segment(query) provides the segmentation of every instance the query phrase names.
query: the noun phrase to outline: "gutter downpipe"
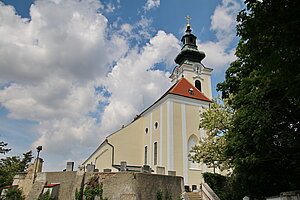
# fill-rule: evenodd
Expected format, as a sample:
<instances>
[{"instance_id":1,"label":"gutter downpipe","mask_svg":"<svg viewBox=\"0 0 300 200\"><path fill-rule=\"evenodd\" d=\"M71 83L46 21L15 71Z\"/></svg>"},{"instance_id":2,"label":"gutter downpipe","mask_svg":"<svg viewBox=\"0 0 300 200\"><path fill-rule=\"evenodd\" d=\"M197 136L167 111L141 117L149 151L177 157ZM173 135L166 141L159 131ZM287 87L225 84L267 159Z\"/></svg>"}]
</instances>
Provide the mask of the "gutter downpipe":
<instances>
[{"instance_id":1,"label":"gutter downpipe","mask_svg":"<svg viewBox=\"0 0 300 200\"><path fill-rule=\"evenodd\" d=\"M112 167L114 167L114 146L108 142L108 141L107 137L106 140L105 140L108 145L112 147Z\"/></svg>"}]
</instances>

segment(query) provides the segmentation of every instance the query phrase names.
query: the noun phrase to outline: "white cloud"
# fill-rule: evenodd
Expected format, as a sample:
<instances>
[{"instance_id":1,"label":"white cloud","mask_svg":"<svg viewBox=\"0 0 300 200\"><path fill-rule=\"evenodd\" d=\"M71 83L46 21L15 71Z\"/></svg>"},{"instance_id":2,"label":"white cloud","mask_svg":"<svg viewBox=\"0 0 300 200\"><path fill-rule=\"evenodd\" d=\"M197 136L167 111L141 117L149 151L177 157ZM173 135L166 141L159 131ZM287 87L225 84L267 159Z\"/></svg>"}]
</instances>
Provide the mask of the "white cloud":
<instances>
[{"instance_id":1,"label":"white cloud","mask_svg":"<svg viewBox=\"0 0 300 200\"><path fill-rule=\"evenodd\" d=\"M130 34L132 33L133 27L132 25L125 23L127 24L122 24L120 30L121 33L125 33L129 35Z\"/></svg>"},{"instance_id":2,"label":"white cloud","mask_svg":"<svg viewBox=\"0 0 300 200\"><path fill-rule=\"evenodd\" d=\"M80 160L94 149L108 132L120 127L121 123L126 123L143 109L154 101L169 86L168 73L153 69L154 65L161 62L170 64L179 50L179 42L173 35L160 31L152 39L149 33L151 20L143 18L135 25L126 24L120 25L120 31L111 34L109 38L105 34L110 31L107 25L107 19L98 11L104 8L97 0L82 1L68 0L59 1L45 0L37 0L30 8L31 20L24 19L15 14L14 8L0 3L0 82L8 85L0 91L0 104L10 111L8 117L15 119L26 119L38 122L33 125L37 138L32 147L42 145L47 164L47 169L58 169L56 164L69 159ZM142 48L135 47L129 51L128 39L123 35L138 31L138 27L145 32L139 32L139 39L150 38L149 43ZM95 87L104 87L112 94L108 97L101 91L96 91ZM99 101L108 103L103 112L99 107ZM111 70L111 63L117 63ZM100 124L96 117L100 116Z\"/></svg>"},{"instance_id":3,"label":"white cloud","mask_svg":"<svg viewBox=\"0 0 300 200\"><path fill-rule=\"evenodd\" d=\"M140 43L150 39L155 32L154 28L152 26L152 19L150 19L142 15L138 21L133 24L123 23L122 24L123 20L119 18L118 19L118 20L114 22L112 26L115 30L114 32L115 32L120 36L121 36L128 41L135 41L132 43Z\"/></svg>"},{"instance_id":4,"label":"white cloud","mask_svg":"<svg viewBox=\"0 0 300 200\"><path fill-rule=\"evenodd\" d=\"M155 101L170 85L169 74L158 70L150 70L158 63L163 62L169 65L174 62L173 59L180 50L179 41L171 34L167 34L163 31L158 31L157 35L149 40L151 41L140 51L137 49L132 49L124 58L120 59L114 67L111 73L110 72L106 81L105 79L105 84L111 94L109 100L109 104L105 109L102 120L102 126L103 130L108 131L114 130L121 127L121 124L127 124L135 115L140 113L145 108ZM116 121L121 123L115 123Z\"/></svg>"},{"instance_id":5,"label":"white cloud","mask_svg":"<svg viewBox=\"0 0 300 200\"><path fill-rule=\"evenodd\" d=\"M216 36L218 40L226 45L232 41L235 36L236 31L235 30L236 22L236 18L237 14L240 9L240 4L234 0L223 0L221 5L218 5L215 10L213 15L211 17L211 30L215 31L216 32Z\"/></svg>"},{"instance_id":6,"label":"white cloud","mask_svg":"<svg viewBox=\"0 0 300 200\"><path fill-rule=\"evenodd\" d=\"M109 13L113 12L116 8L116 6L111 3L108 3L106 7L108 7L104 10L108 13Z\"/></svg>"},{"instance_id":7,"label":"white cloud","mask_svg":"<svg viewBox=\"0 0 300 200\"><path fill-rule=\"evenodd\" d=\"M63 77L57 77L50 76L44 81L36 85L26 84L21 85L17 83L12 84L8 87L0 92L0 100L4 106L12 112L8 116L15 119L27 119L35 121L57 119L63 119L64 117L77 118L90 112L95 110L99 98L95 94L94 88L92 83L82 86L74 84L63 79Z\"/></svg>"},{"instance_id":8,"label":"white cloud","mask_svg":"<svg viewBox=\"0 0 300 200\"><path fill-rule=\"evenodd\" d=\"M144 10L146 10L147 11L151 9L156 8L160 5L160 0L147 0L146 5L145 3Z\"/></svg>"},{"instance_id":9,"label":"white cloud","mask_svg":"<svg viewBox=\"0 0 300 200\"><path fill-rule=\"evenodd\" d=\"M213 42L209 41L209 42L200 43L199 45L201 50L205 51L206 57L203 61L203 62L205 65L206 66L212 68L217 72L219 72L228 67L229 63L231 63L236 58L234 54L235 52L235 48L234 48L227 50L228 47L223 45L219 42Z\"/></svg>"},{"instance_id":10,"label":"white cloud","mask_svg":"<svg viewBox=\"0 0 300 200\"><path fill-rule=\"evenodd\" d=\"M37 139L32 146L43 145L45 154L50 157L64 151L66 158L72 155L75 160L83 153L88 145L96 146L103 135L99 134L100 127L96 119L89 114L97 111L98 102L103 99L102 94L95 91L96 83L105 77L109 70L109 65L124 55L128 49L127 42L118 35L112 35L110 40L106 37L107 25L107 19L97 11L103 7L97 0L82 1L66 0L62 1L38 0L30 8L31 20L23 19L16 15L13 7L7 6L0 2L0 83L12 82L0 91L0 101L2 106L9 110L9 117L15 119L26 119L36 121L35 130L37 134ZM54 160L52 167L56 165Z\"/></svg>"},{"instance_id":11,"label":"white cloud","mask_svg":"<svg viewBox=\"0 0 300 200\"><path fill-rule=\"evenodd\" d=\"M127 123L136 115L152 103L170 86L169 73L155 69L156 64L163 63L169 66L173 64L175 56L180 50L179 41L171 34L167 34L163 31L158 31L156 35L152 38L151 20L143 17L135 24L117 24L118 31L111 31L107 24L107 19L99 11L107 12L106 8L96 0L79 1L75 0L36 0L30 9L31 20L20 18L12 7L0 3L0 83L6 83L6 87L0 91L0 104L9 110L9 117L15 119L28 119L38 122L33 126L38 139L31 146L44 145L43 153L48 159L48 169L57 169L56 164L71 158L80 161L98 145L105 135ZM217 7L212 18L211 30L216 31L218 42L200 42L199 49L203 49L208 56L204 61L208 67L219 68L233 59L234 49L227 49L230 42L223 34L231 37L233 32L232 23L237 7L233 0L223 0L222 4ZM129 41L134 38L138 41L149 38L149 43L141 47L129 48ZM148 10L159 6L160 1L152 1L148 0L144 10ZM99 109L99 102L108 104L103 109ZM103 87L104 91L96 91L94 87ZM109 38L105 35L109 32L112 34ZM105 90L111 95L104 95Z\"/></svg>"},{"instance_id":12,"label":"white cloud","mask_svg":"<svg viewBox=\"0 0 300 200\"><path fill-rule=\"evenodd\" d=\"M216 33L217 42L210 41L204 42L198 41L199 48L205 52L207 56L203 61L206 66L213 68L218 72L224 70L235 58L235 47L231 48L230 46L233 41L235 37L236 29L235 31L236 21L236 16L240 9L240 4L235 0L222 0L222 3L216 7L214 13L211 17L211 25L210 29Z\"/></svg>"},{"instance_id":13,"label":"white cloud","mask_svg":"<svg viewBox=\"0 0 300 200\"><path fill-rule=\"evenodd\" d=\"M1 11L2 11L0 33L1 38L0 43L1 81L4 81L17 79L18 81L31 82L34 80L39 81L51 73L60 74L64 73L64 77L72 79L87 80L98 74L105 74L106 70L105 65L107 65L108 60L105 53L100 51L107 46L104 40L105 29L107 21L105 17L96 13L101 4L94 8L95 2L91 5L84 1L80 2L69 0L62 1L58 4L48 0L36 1L31 7L30 12L32 18L31 21L25 20L14 14L12 7L4 6L1 2ZM100 65L104 67L97 67Z\"/></svg>"}]
</instances>

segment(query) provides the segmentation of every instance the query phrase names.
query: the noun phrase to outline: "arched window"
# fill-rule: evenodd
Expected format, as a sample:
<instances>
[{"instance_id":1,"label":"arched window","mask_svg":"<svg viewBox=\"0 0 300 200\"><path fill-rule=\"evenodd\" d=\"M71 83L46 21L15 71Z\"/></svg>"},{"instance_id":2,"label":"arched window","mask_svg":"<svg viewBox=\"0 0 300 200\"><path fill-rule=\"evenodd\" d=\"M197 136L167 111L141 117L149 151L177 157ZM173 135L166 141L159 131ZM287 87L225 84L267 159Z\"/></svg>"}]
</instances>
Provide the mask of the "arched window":
<instances>
[{"instance_id":1,"label":"arched window","mask_svg":"<svg viewBox=\"0 0 300 200\"><path fill-rule=\"evenodd\" d=\"M201 82L198 80L196 80L195 82L195 86L200 92L201 90Z\"/></svg>"},{"instance_id":2,"label":"arched window","mask_svg":"<svg viewBox=\"0 0 300 200\"><path fill-rule=\"evenodd\" d=\"M198 141L198 139L195 135L191 135L189 139L188 140L188 147L187 145L188 149L188 152L192 155L194 154L189 151L196 145L197 145ZM197 163L193 161L189 161L188 166L190 168L198 168L198 163Z\"/></svg>"}]
</instances>

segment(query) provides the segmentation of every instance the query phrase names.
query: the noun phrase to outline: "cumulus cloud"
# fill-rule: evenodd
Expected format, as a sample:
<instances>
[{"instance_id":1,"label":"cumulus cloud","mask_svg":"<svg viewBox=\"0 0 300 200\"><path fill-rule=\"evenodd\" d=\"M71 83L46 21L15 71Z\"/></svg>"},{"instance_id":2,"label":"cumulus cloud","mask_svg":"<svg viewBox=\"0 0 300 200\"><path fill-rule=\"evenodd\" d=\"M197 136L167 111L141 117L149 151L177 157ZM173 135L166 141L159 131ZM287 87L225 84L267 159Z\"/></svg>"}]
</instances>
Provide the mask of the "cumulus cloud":
<instances>
[{"instance_id":1,"label":"cumulus cloud","mask_svg":"<svg viewBox=\"0 0 300 200\"><path fill-rule=\"evenodd\" d=\"M17 79L18 81L31 82L34 80L39 81L48 75L53 73L63 75L67 78L81 80L79 81L87 80L96 75L105 73L105 67L97 67L100 65L104 66L108 63L108 58L105 53L100 53L102 48L107 46L104 40L105 29L107 21L103 15L97 14L97 9L101 8L101 4L94 3L90 4L85 1L79 2L70 0L62 1L59 4L52 1L44 1L40 0L35 2L30 9L31 20L20 18L11 6L5 6L1 3L1 21L0 36L1 36L0 45L1 73L2 71L1 81L4 81Z\"/></svg>"},{"instance_id":2,"label":"cumulus cloud","mask_svg":"<svg viewBox=\"0 0 300 200\"><path fill-rule=\"evenodd\" d=\"M151 9L156 8L160 5L160 0L147 0L146 5L145 3L144 10L146 10L147 11Z\"/></svg>"},{"instance_id":3,"label":"cumulus cloud","mask_svg":"<svg viewBox=\"0 0 300 200\"><path fill-rule=\"evenodd\" d=\"M215 31L217 39L225 45L227 45L234 39L236 31L235 30L236 22L236 18L237 14L240 9L240 4L234 0L223 0L221 5L218 5L215 10L213 15L211 17L211 30Z\"/></svg>"},{"instance_id":4,"label":"cumulus cloud","mask_svg":"<svg viewBox=\"0 0 300 200\"><path fill-rule=\"evenodd\" d=\"M206 57L203 61L204 64L208 67L212 68L218 72L219 72L227 68L229 64L230 63L235 60L235 48L229 49L228 48L228 47L223 45L219 42L214 42L208 41L210 42L199 43L198 46L199 44L201 50L204 50Z\"/></svg>"},{"instance_id":5,"label":"cumulus cloud","mask_svg":"<svg viewBox=\"0 0 300 200\"><path fill-rule=\"evenodd\" d=\"M240 9L240 4L235 0L222 0L222 3L216 7L214 13L211 17L211 25L210 30L214 31L216 35L217 41L215 42L210 41L204 42L198 41L198 45L200 46L200 49L204 50L207 56L203 61L206 66L214 68L217 72L225 69L229 64L231 62L235 59L235 47L230 49L230 46L235 37L236 16Z\"/></svg>"},{"instance_id":6,"label":"cumulus cloud","mask_svg":"<svg viewBox=\"0 0 300 200\"><path fill-rule=\"evenodd\" d=\"M170 86L169 73L157 70L150 70L157 64L163 62L169 65L174 62L173 59L180 50L179 41L171 34L167 34L163 31L158 31L157 35L150 39L149 43L141 50L133 49L123 58L119 60L105 81L105 85L110 93L109 104L105 109L102 120L102 128L107 131L110 131L120 127L122 123L125 124L141 111L152 103ZM117 125L115 122L122 122Z\"/></svg>"},{"instance_id":7,"label":"cumulus cloud","mask_svg":"<svg viewBox=\"0 0 300 200\"><path fill-rule=\"evenodd\" d=\"M119 128L120 124L129 122L133 115L138 113L157 98L169 86L168 73L153 69L155 64L163 62L169 65L179 50L179 42L173 35L160 31L152 39L148 29L144 28L144 32L138 37L149 38L149 43L141 48L137 47L129 49L129 38L124 37L124 34L134 33L138 27L146 27L152 22L144 17L135 25L125 24L119 26L119 31L111 33L107 25L107 19L99 11L107 12L98 0L83 1L69 0L60 1L48 0L36 0L30 9L31 19L24 19L17 15L13 7L7 6L0 2L0 83L4 83L0 90L0 104L9 110L8 117L14 119L25 119L37 122L32 126L36 133L36 141L32 144L32 148L38 145L43 145L43 151L49 161L47 169L58 169L57 163L61 163L71 158L75 160L81 160L97 146L108 132ZM107 32L112 34L108 38ZM137 98L133 98L137 94Z\"/></svg>"},{"instance_id":8,"label":"cumulus cloud","mask_svg":"<svg viewBox=\"0 0 300 200\"><path fill-rule=\"evenodd\" d=\"M151 27L151 21L143 16L136 24L120 23L115 26L109 27L107 18L100 12L113 12L114 6L104 6L97 0L78 1L74 0L36 0L30 9L31 19L24 19L17 15L13 7L7 6L0 2L0 84L0 104L9 111L8 117L14 119L27 119L36 122L33 126L37 138L31 147L43 145L43 152L51 163L47 169L53 170L63 166L64 161L72 159L82 161L88 154L92 152L106 135L131 121L133 117L152 103L170 86L169 73L157 69L156 65L163 63L167 66L173 65L173 60L180 49L179 41L171 34L159 31L152 37L154 31ZM206 52L207 57L204 61L208 67L219 68L233 59L234 49L228 49L234 29L234 19L238 6L234 0L223 0L221 5L217 7L211 19L211 30L216 32L217 42L199 42L199 48ZM160 1L148 0L144 8L148 10L159 6ZM146 39L150 42L143 46L138 42ZM132 47L130 43L133 38L139 44Z\"/></svg>"},{"instance_id":9,"label":"cumulus cloud","mask_svg":"<svg viewBox=\"0 0 300 200\"><path fill-rule=\"evenodd\" d=\"M132 43L140 43L150 39L155 32L154 28L152 26L152 19L148 18L144 16L141 16L139 20L133 24L124 23L123 24L121 19L118 19L115 23L114 21L113 26L116 30L114 31L116 32L125 39L125 37L127 41L135 41Z\"/></svg>"},{"instance_id":10,"label":"cumulus cloud","mask_svg":"<svg viewBox=\"0 0 300 200\"><path fill-rule=\"evenodd\" d=\"M67 156L73 155L75 160L77 155L84 148L82 144L96 145L98 141L93 138L101 138L98 133L99 127L97 120L88 114L97 111L97 106L102 97L95 90L95 81L106 76L111 62L120 58L128 49L127 42L114 35L110 40L106 38L107 19L97 11L103 7L98 1L82 1L66 0L62 1L38 0L30 8L31 20L22 18L16 14L14 8L0 3L0 82L5 83L9 82L0 92L0 101L2 106L9 110L8 118L17 119L25 119L37 122L34 127L38 137L32 146L43 145L45 153L50 157L62 152ZM116 47L120 51L113 51Z\"/></svg>"},{"instance_id":11,"label":"cumulus cloud","mask_svg":"<svg viewBox=\"0 0 300 200\"><path fill-rule=\"evenodd\" d=\"M108 13L109 13L113 12L116 8L115 5L111 4L113 3L109 3L108 2L107 7L105 11Z\"/></svg>"}]
</instances>

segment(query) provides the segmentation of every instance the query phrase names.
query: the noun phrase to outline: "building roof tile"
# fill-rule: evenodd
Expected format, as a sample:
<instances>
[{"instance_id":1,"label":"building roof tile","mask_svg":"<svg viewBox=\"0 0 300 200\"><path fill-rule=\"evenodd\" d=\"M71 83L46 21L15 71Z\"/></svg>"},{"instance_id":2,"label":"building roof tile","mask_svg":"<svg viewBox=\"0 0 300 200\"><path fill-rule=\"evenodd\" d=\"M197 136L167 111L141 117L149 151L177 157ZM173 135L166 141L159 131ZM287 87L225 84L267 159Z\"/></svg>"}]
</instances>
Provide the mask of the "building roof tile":
<instances>
[{"instance_id":1,"label":"building roof tile","mask_svg":"<svg viewBox=\"0 0 300 200\"><path fill-rule=\"evenodd\" d=\"M173 94L183 96L188 97L205 101L211 102L211 100L207 97L195 87L190 83L183 77L169 89L167 93L169 94Z\"/></svg>"},{"instance_id":2,"label":"building roof tile","mask_svg":"<svg viewBox=\"0 0 300 200\"><path fill-rule=\"evenodd\" d=\"M57 183L54 183L56 184L51 184L45 185L43 186L48 188L49 187L53 187L61 184Z\"/></svg>"}]
</instances>

